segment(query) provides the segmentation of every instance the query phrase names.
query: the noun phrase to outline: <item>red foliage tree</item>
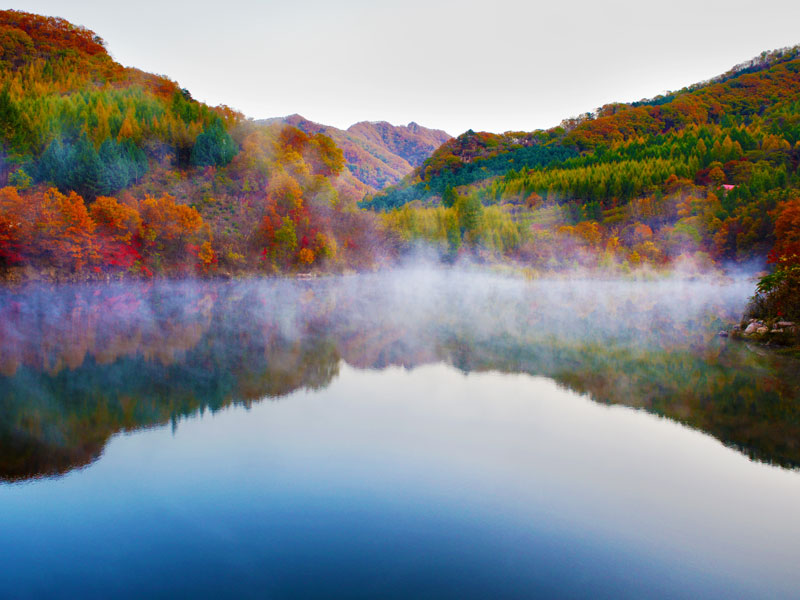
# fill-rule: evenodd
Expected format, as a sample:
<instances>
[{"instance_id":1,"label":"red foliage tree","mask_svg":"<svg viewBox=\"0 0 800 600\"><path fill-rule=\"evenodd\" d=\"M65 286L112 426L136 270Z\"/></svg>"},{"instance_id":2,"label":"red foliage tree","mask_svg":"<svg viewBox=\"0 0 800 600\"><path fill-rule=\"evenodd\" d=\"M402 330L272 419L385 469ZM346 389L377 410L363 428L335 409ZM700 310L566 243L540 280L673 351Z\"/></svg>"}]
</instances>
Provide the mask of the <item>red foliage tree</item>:
<instances>
[{"instance_id":1,"label":"red foliage tree","mask_svg":"<svg viewBox=\"0 0 800 600\"><path fill-rule=\"evenodd\" d=\"M800 265L800 198L796 198L781 203L776 210L777 216L775 222L775 245L769 256L770 262L794 265Z\"/></svg>"},{"instance_id":2,"label":"red foliage tree","mask_svg":"<svg viewBox=\"0 0 800 600\"><path fill-rule=\"evenodd\" d=\"M97 244L102 264L107 268L128 270L141 260L140 252L141 242L139 236L141 225L141 217L135 208L119 202L114 198L108 197L100 197L95 200L90 210L91 216L97 225Z\"/></svg>"}]
</instances>

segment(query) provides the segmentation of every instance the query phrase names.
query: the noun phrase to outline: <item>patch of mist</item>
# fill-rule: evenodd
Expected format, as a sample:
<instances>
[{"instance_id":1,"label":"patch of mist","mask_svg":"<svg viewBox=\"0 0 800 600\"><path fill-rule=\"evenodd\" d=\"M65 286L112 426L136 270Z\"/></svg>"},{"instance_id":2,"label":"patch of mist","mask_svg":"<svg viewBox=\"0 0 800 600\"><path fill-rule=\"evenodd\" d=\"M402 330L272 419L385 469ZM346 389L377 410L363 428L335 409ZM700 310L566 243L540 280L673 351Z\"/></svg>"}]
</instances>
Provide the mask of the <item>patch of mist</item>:
<instances>
[{"instance_id":1,"label":"patch of mist","mask_svg":"<svg viewBox=\"0 0 800 600\"><path fill-rule=\"evenodd\" d=\"M216 281L171 281L31 287L0 291L0 372L11 374L21 365L78 367L86 356L101 356L106 363L134 352L147 357L172 360L208 334L220 339L214 351L223 353L225 341L251 336L264 348L279 341L286 346L324 337L350 349L394 348L394 355L434 356L444 346L507 343L547 349L548 344L587 346L615 344L652 349L709 343L723 325L739 320L753 291L753 275L748 269L702 272L696 264L679 264L672 272L643 272L636 277L612 278L608 273L586 269L530 278L515 270L496 271L469 259L443 267L434 254L414 256L393 269L304 280L281 278Z\"/></svg>"}]
</instances>

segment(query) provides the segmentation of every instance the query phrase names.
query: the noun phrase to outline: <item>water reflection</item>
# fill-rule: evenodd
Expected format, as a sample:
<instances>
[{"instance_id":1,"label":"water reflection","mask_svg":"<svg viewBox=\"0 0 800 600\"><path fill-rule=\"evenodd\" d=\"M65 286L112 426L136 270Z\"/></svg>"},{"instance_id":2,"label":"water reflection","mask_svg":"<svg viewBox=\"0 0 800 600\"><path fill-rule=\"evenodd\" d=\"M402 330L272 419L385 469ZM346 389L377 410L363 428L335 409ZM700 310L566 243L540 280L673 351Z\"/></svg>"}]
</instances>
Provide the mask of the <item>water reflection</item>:
<instances>
[{"instance_id":1,"label":"water reflection","mask_svg":"<svg viewBox=\"0 0 800 600\"><path fill-rule=\"evenodd\" d=\"M715 337L722 321L737 318L751 288L748 282L657 281L653 282L544 281L526 282L486 274L413 270L298 282L283 280L123 285L36 287L0 292L0 478L12 480L60 474L95 460L113 433L167 423L195 413L284 396L295 390L323 388L336 378L342 364L375 370L394 364L409 367L444 362L467 372L490 371L544 375L572 390L589 394L595 402L635 406L691 425L754 458L788 467L800 467L800 376L794 362Z\"/></svg>"}]
</instances>

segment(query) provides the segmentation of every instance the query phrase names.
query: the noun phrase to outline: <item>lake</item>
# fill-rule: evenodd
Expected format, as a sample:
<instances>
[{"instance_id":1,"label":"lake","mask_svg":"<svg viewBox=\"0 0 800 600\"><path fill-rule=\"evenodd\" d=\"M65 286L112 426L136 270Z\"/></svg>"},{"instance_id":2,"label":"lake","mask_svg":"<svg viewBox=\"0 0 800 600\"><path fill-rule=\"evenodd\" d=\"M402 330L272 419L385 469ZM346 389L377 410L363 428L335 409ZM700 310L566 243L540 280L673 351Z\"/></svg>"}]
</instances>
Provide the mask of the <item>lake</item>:
<instances>
[{"instance_id":1,"label":"lake","mask_svg":"<svg viewBox=\"0 0 800 600\"><path fill-rule=\"evenodd\" d=\"M715 335L727 323L738 320L754 285L745 279L620 281L582 279L524 280L468 270L415 269L320 279L42 286L0 290L0 588L8 598L208 597L307 598L795 598L800 580L800 371L797 360Z\"/></svg>"}]
</instances>

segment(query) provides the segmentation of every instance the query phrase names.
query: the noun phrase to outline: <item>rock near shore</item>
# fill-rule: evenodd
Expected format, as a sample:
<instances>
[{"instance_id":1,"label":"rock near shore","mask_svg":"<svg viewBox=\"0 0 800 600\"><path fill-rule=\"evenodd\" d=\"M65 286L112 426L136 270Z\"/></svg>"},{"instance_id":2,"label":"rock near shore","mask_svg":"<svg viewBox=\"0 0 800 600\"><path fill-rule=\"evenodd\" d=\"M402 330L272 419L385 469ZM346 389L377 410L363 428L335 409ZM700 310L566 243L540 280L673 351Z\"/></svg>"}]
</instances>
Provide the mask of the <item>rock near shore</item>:
<instances>
[{"instance_id":1,"label":"rock near shore","mask_svg":"<svg viewBox=\"0 0 800 600\"><path fill-rule=\"evenodd\" d=\"M800 330L795 322L788 321L750 319L749 321L738 326L734 326L728 331L720 332L719 337L731 337L737 339L742 339L781 345L797 345L800 341L798 334Z\"/></svg>"}]
</instances>

